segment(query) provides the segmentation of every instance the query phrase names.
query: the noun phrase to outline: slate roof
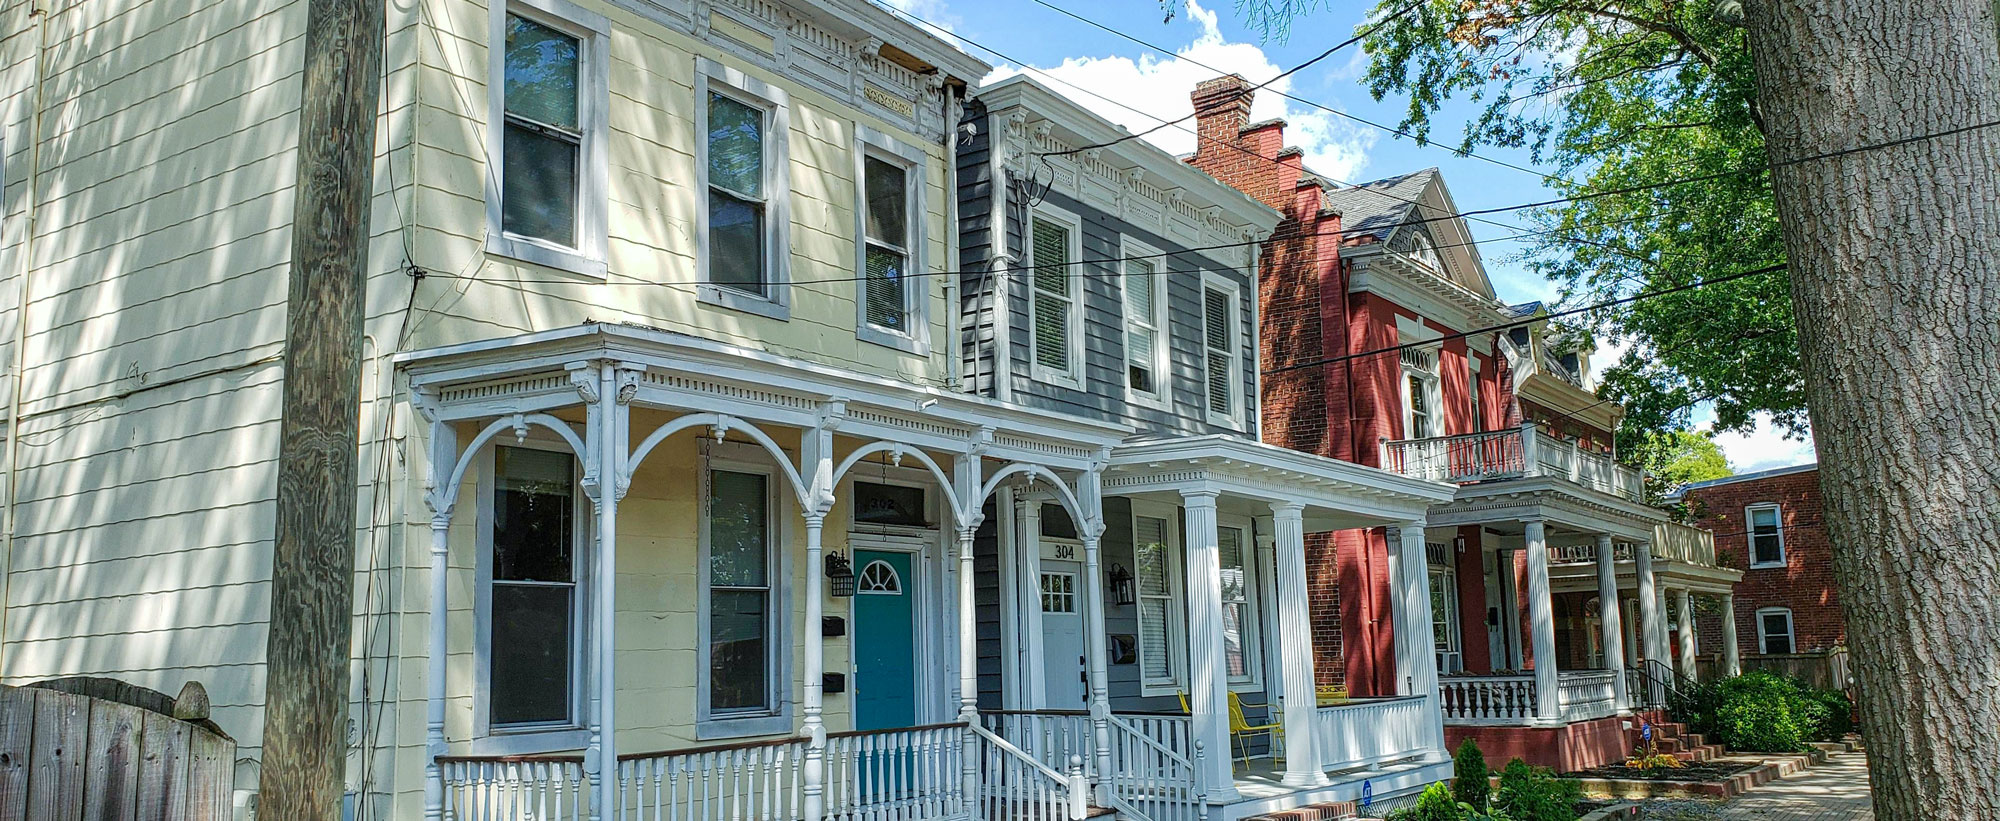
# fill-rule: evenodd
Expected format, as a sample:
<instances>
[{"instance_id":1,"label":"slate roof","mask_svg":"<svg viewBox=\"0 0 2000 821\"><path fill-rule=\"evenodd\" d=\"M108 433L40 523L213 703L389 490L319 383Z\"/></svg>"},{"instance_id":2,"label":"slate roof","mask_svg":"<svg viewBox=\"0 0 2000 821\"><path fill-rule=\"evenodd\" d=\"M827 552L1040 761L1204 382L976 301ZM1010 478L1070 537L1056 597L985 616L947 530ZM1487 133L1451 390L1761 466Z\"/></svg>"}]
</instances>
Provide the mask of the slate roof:
<instances>
[{"instance_id":1,"label":"slate roof","mask_svg":"<svg viewBox=\"0 0 2000 821\"><path fill-rule=\"evenodd\" d=\"M1505 312L1512 318L1517 319L1529 317L1546 307L1540 300L1505 306Z\"/></svg>"},{"instance_id":2,"label":"slate roof","mask_svg":"<svg viewBox=\"0 0 2000 821\"><path fill-rule=\"evenodd\" d=\"M1402 175L1346 187L1328 187L1322 201L1322 209L1343 213L1343 230L1349 237L1372 235L1376 241L1385 241L1395 228L1409 221L1416 202L1438 174L1438 169L1434 167Z\"/></svg>"}]
</instances>

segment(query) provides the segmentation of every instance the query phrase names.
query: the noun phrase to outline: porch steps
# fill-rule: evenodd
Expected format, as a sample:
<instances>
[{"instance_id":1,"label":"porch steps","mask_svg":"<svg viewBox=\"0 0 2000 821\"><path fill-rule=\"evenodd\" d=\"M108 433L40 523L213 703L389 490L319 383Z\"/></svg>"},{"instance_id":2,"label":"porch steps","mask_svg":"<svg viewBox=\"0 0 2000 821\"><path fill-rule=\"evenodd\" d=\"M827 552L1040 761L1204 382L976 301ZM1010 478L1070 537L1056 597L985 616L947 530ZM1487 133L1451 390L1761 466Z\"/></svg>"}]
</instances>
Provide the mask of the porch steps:
<instances>
[{"instance_id":1,"label":"porch steps","mask_svg":"<svg viewBox=\"0 0 2000 821\"><path fill-rule=\"evenodd\" d=\"M1350 802L1330 802L1259 815L1246 817L1242 821L1341 821L1357 817L1357 804Z\"/></svg>"},{"instance_id":2,"label":"porch steps","mask_svg":"<svg viewBox=\"0 0 2000 821\"><path fill-rule=\"evenodd\" d=\"M1683 724L1671 722L1653 724L1655 742L1660 752L1671 755L1684 762L1705 762L1728 754L1722 745L1708 744L1701 734L1688 732ZM1644 741L1637 729L1628 735L1628 743L1635 749L1643 746Z\"/></svg>"}]
</instances>

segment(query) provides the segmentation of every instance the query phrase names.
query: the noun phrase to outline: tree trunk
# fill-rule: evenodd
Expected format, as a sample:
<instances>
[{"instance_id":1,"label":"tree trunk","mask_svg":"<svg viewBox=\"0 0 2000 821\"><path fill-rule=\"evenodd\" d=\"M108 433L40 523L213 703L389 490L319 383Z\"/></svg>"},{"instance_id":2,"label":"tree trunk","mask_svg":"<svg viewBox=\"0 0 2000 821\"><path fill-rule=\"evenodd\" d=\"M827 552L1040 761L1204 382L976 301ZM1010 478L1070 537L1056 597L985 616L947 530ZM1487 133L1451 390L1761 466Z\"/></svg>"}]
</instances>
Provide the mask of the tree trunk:
<instances>
[{"instance_id":1,"label":"tree trunk","mask_svg":"<svg viewBox=\"0 0 2000 821\"><path fill-rule=\"evenodd\" d=\"M308 7L288 308L267 669L266 719L260 775L260 818L276 821L334 821L341 817L346 756L357 496L356 474L365 258L384 31L383 0L313 0Z\"/></svg>"},{"instance_id":2,"label":"tree trunk","mask_svg":"<svg viewBox=\"0 0 2000 821\"><path fill-rule=\"evenodd\" d=\"M1791 276L1828 527L1848 624L1878 817L1884 821L2000 818L2000 486L2000 168L2000 128L1984 128L1829 158L1787 161L2000 121L2000 51L1990 0L1885 3L1860 0L1747 0L1745 7Z\"/></svg>"}]
</instances>

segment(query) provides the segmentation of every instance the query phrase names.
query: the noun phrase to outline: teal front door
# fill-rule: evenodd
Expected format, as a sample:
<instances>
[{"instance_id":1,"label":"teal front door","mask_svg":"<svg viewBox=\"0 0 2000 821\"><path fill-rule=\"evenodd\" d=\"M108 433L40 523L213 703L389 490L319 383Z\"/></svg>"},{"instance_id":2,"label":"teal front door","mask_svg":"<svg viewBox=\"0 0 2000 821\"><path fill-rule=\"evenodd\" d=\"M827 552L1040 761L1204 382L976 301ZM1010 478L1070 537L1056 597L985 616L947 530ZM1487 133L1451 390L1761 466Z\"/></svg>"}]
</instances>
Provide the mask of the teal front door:
<instances>
[{"instance_id":1,"label":"teal front door","mask_svg":"<svg viewBox=\"0 0 2000 821\"><path fill-rule=\"evenodd\" d=\"M912 555L906 552L854 550L854 565L857 569L856 595L853 603L855 671L854 696L856 730L870 730L909 727L918 725L915 680L916 627L915 594L911 581Z\"/></svg>"}]
</instances>

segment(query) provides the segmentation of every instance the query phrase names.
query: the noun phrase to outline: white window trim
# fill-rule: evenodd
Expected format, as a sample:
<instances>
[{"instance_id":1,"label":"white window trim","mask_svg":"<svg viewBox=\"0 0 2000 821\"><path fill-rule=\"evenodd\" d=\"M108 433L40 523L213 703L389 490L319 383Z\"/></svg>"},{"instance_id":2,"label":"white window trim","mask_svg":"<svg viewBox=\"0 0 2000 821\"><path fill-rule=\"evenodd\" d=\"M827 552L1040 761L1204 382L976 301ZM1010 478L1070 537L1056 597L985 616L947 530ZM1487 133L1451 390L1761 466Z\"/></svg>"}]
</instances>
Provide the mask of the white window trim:
<instances>
[{"instance_id":1,"label":"white window trim","mask_svg":"<svg viewBox=\"0 0 2000 821\"><path fill-rule=\"evenodd\" d=\"M1425 371L1411 367L1407 364L1399 364L1400 385L1399 389L1402 405L1402 427L1404 440L1413 440L1446 436L1443 409L1440 371L1442 370L1442 352L1441 343L1430 347L1434 371ZM1430 409L1431 430L1420 432L1413 429L1415 421L1410 391L1410 379L1414 375L1424 384L1426 404ZM1410 344L1417 341L1399 336L1399 344Z\"/></svg>"},{"instance_id":2,"label":"white window trim","mask_svg":"<svg viewBox=\"0 0 2000 821\"><path fill-rule=\"evenodd\" d=\"M695 107L695 220L697 299L703 303L780 320L789 320L791 305L790 283L789 98L785 90L705 57L696 57ZM763 164L766 211L766 272L770 295L764 298L709 282L708 133L708 97L712 90L767 112Z\"/></svg>"},{"instance_id":3,"label":"white window trim","mask_svg":"<svg viewBox=\"0 0 2000 821\"><path fill-rule=\"evenodd\" d=\"M489 115L486 131L486 251L490 254L601 279L607 275L608 151L608 46L610 27L608 19L566 0L511 0L489 4L490 18L488 75ZM504 177L506 18L512 13L578 38L579 42L579 181L577 196L577 247L564 247L545 240L506 233L502 221L502 181Z\"/></svg>"},{"instance_id":4,"label":"white window trim","mask_svg":"<svg viewBox=\"0 0 2000 821\"><path fill-rule=\"evenodd\" d=\"M1242 383L1244 351L1250 346L1249 331L1242 319L1243 307L1241 288L1235 281L1211 272L1204 272L1202 279L1203 293L1197 303L1197 320L1202 330L1200 335L1202 355L1201 385L1200 394L1204 418L1208 423L1240 430L1243 426L1244 411L1246 403ZM1235 341L1235 349L1227 352L1230 413L1216 414L1209 404L1207 369L1207 354L1209 350L1206 329L1206 291L1211 287L1225 292L1229 300L1230 335Z\"/></svg>"},{"instance_id":5,"label":"white window trim","mask_svg":"<svg viewBox=\"0 0 2000 821\"><path fill-rule=\"evenodd\" d=\"M1483 415L1483 405L1480 396L1481 381L1479 360L1474 352L1468 347L1465 356L1468 378L1467 385L1471 428L1468 433L1485 432L1486 427Z\"/></svg>"},{"instance_id":6,"label":"white window trim","mask_svg":"<svg viewBox=\"0 0 2000 821\"><path fill-rule=\"evenodd\" d=\"M1784 568L1789 563L1785 543L1782 506L1775 503L1759 503L1746 506L1744 510L1746 557L1750 569ZM1773 512L1778 542L1778 557L1776 561L1758 562L1756 554L1756 537L1754 519L1755 512L1769 510Z\"/></svg>"},{"instance_id":7,"label":"white window trim","mask_svg":"<svg viewBox=\"0 0 2000 821\"><path fill-rule=\"evenodd\" d=\"M1171 352L1172 338L1170 327L1171 277L1167 272L1167 261L1158 249L1128 238L1121 238L1120 259L1135 257L1148 257L1145 261L1155 266L1154 283L1154 316L1150 318L1157 336L1152 364L1156 390L1150 393L1138 391L1132 387L1129 374L1131 332L1129 325L1124 335L1125 355L1120 365L1125 386L1125 396L1128 402L1163 411L1171 411L1173 387ZM1127 278L1121 261L1116 277L1120 285L1119 298L1121 315L1129 323L1131 306L1125 282Z\"/></svg>"},{"instance_id":8,"label":"white window trim","mask_svg":"<svg viewBox=\"0 0 2000 821\"><path fill-rule=\"evenodd\" d=\"M782 733L792 730L793 696L791 690L792 641L789 635L792 607L789 596L791 567L785 496L779 485L785 480L763 451L738 443L704 442L699 464L697 589L696 734L697 739L731 738ZM714 716L710 713L709 672L710 648L710 587L706 570L710 565L710 472L714 470L757 474L765 476L771 553L767 567L772 613L767 674L771 712Z\"/></svg>"},{"instance_id":9,"label":"white window trim","mask_svg":"<svg viewBox=\"0 0 2000 821\"><path fill-rule=\"evenodd\" d=\"M1082 390L1084 365L1083 322L1084 308L1082 282L1082 220L1074 214L1058 207L1044 204L1036 207L1030 213L1023 241L1028 290L1027 299L1029 358L1032 380ZM1069 264L1065 268L1065 282L1071 307L1067 319L1068 370L1060 371L1043 366L1037 355L1034 276L1035 272L1033 225L1037 221L1046 221L1063 225L1069 232Z\"/></svg>"},{"instance_id":10,"label":"white window trim","mask_svg":"<svg viewBox=\"0 0 2000 821\"><path fill-rule=\"evenodd\" d=\"M491 652L494 508L492 502L496 484L494 457L500 445L489 444L480 455L477 488L475 586L475 648L474 737L471 744L471 755L521 755L579 749L587 743L585 707L588 702L587 681L590 614L595 606L589 586L590 560L586 547L591 544L590 530L593 517L589 515L581 485L583 470L579 462L574 469L572 492L573 506L574 611L571 635L571 721L560 723L494 727L490 719L491 685ZM575 456L566 443L545 432L536 431L522 441L504 446L558 452Z\"/></svg>"},{"instance_id":11,"label":"white window trim","mask_svg":"<svg viewBox=\"0 0 2000 821\"><path fill-rule=\"evenodd\" d=\"M1443 623L1448 647L1436 648L1433 636L1434 652L1439 662L1439 672L1444 675L1463 671L1464 644L1457 588L1457 576L1455 567L1426 564L1426 571L1432 582L1431 590L1443 593L1444 613ZM1452 656L1457 663L1453 665L1446 665L1442 663L1446 656ZM1430 601L1424 604L1429 609Z\"/></svg>"},{"instance_id":12,"label":"white window trim","mask_svg":"<svg viewBox=\"0 0 2000 821\"><path fill-rule=\"evenodd\" d=\"M926 191L928 180L928 156L921 150L879 130L857 123L854 158L856 272L855 291L857 339L905 351L916 356L929 356L931 346L928 303L929 283L925 265L926 230ZM902 166L906 172L906 194L907 226L904 289L908 334L877 327L868 322L865 289L866 253L867 249L866 218L865 160L870 156Z\"/></svg>"},{"instance_id":13,"label":"white window trim","mask_svg":"<svg viewBox=\"0 0 2000 821\"><path fill-rule=\"evenodd\" d=\"M1141 685L1141 695L1145 697L1172 697L1187 691L1185 601L1180 514L1175 506L1134 500L1131 506L1131 531L1133 542L1133 569L1136 577L1138 540L1137 519L1142 517L1165 520L1168 601L1165 645L1168 649L1169 676L1165 679L1146 679L1145 674L1145 621L1139 614L1143 610L1135 606L1135 628L1140 634L1137 648ZM1142 597L1135 577L1135 604Z\"/></svg>"},{"instance_id":14,"label":"white window trim","mask_svg":"<svg viewBox=\"0 0 2000 821\"><path fill-rule=\"evenodd\" d=\"M1243 643L1246 673L1242 676L1226 676L1229 689L1239 693L1255 693L1263 691L1264 665L1260 573L1255 554L1254 530L1250 518L1218 513L1218 532L1224 528L1241 531L1242 557L1245 576L1244 589Z\"/></svg>"},{"instance_id":15,"label":"white window trim","mask_svg":"<svg viewBox=\"0 0 2000 821\"><path fill-rule=\"evenodd\" d=\"M1786 627L1785 635L1788 639L1789 653L1798 653L1798 646L1794 619L1791 609L1783 607L1765 607L1755 611L1754 617L1759 653L1770 653L1767 640L1770 635L1764 628L1765 617L1772 615L1784 615Z\"/></svg>"}]
</instances>

